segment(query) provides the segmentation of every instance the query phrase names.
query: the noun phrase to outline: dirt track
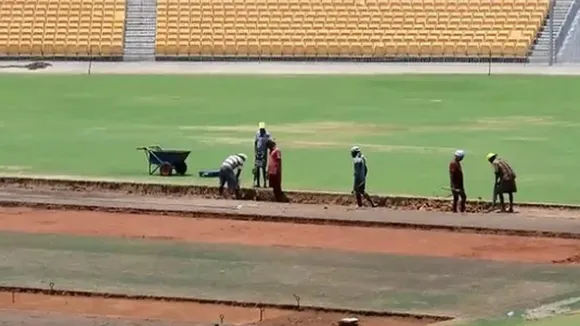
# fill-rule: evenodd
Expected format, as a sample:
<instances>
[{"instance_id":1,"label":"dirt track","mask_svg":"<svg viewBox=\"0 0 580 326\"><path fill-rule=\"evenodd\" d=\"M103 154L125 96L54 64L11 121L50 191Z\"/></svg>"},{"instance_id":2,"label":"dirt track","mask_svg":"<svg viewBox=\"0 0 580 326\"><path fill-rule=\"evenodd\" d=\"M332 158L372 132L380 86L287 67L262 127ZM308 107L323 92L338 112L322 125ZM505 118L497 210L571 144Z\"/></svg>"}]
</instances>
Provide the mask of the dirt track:
<instances>
[{"instance_id":1,"label":"dirt track","mask_svg":"<svg viewBox=\"0 0 580 326\"><path fill-rule=\"evenodd\" d=\"M326 225L286 224L272 222L224 220L199 218L195 219L154 215L120 214L93 212L82 212L26 209L18 208L5 208L0 211L0 230L4 231L92 236L139 238L200 243L219 243L239 245L294 248L326 249L346 251L434 257L466 258L505 261L544 263L556 261L565 261L580 252L580 240L492 235L399 229L355 227Z\"/></svg>"},{"instance_id":2,"label":"dirt track","mask_svg":"<svg viewBox=\"0 0 580 326\"><path fill-rule=\"evenodd\" d=\"M47 321L61 325L65 325L72 322L76 325L90 324L95 325L124 325L128 324L143 325L167 325L167 321L174 325L214 325L220 323L223 315L223 325L245 325L280 326L301 324L307 326L328 326L343 318L345 314L328 312L304 311L297 311L269 308L262 310L262 322L260 322L260 308L237 307L215 304L203 304L191 302L170 302L150 300L135 300L97 297L78 297L24 293L18 293L0 292L0 313L19 320L27 317L32 313L41 311L45 312L41 320L25 323L29 325L48 325ZM426 325L433 320L396 317L366 316L357 316L365 326L417 326ZM78 314L79 317L70 317ZM46 313L59 313L55 315Z\"/></svg>"},{"instance_id":3,"label":"dirt track","mask_svg":"<svg viewBox=\"0 0 580 326\"><path fill-rule=\"evenodd\" d=\"M25 178L4 176L0 178L0 185L13 192L23 189L40 191L59 191L85 193L93 193L98 192L131 195L186 197L192 197L210 199L223 199L219 195L216 187L188 185L149 183L125 182L110 180L83 180L66 178L62 179L52 178ZM375 196L374 200L379 206L395 210L433 212L450 212L450 200L422 197L386 196ZM349 194L299 191L286 191L291 203L298 204L330 205L337 206L351 206L355 204L353 196ZM519 203L518 210L524 214L535 216L544 216L575 217L579 216L580 206L556 204L530 203ZM242 189L243 199L247 201L270 202L274 201L271 190ZM484 201L467 201L467 212L480 214L489 213L491 203Z\"/></svg>"},{"instance_id":4,"label":"dirt track","mask_svg":"<svg viewBox=\"0 0 580 326\"><path fill-rule=\"evenodd\" d=\"M580 238L580 225L576 211L569 211L546 214L546 210L529 211L516 214L455 214L436 212L426 212L406 210L395 210L387 208L363 209L339 205L281 204L266 202L239 201L207 199L191 196L174 196L146 195L146 201L142 194L128 194L123 191L111 191L105 192L96 190L88 193L83 191L63 191L39 189L7 188L0 192L0 205L5 206L24 206L57 209L87 210L130 213L223 218L230 219L271 221L291 223L349 225L354 226L432 229L486 233L532 236L538 235L555 237Z\"/></svg>"}]
</instances>

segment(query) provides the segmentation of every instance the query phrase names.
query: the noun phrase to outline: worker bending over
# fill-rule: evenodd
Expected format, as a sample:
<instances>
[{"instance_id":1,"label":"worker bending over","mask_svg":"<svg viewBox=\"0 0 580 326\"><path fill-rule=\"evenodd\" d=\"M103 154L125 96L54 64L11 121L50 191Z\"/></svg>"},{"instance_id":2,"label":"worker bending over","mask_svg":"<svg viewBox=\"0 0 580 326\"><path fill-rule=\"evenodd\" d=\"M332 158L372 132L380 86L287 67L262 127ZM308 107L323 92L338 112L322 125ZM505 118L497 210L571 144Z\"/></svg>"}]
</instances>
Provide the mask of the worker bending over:
<instances>
[{"instance_id":1,"label":"worker bending over","mask_svg":"<svg viewBox=\"0 0 580 326\"><path fill-rule=\"evenodd\" d=\"M464 188L464 182L462 169L461 162L464 157L464 150L458 150L454 153L454 157L449 165L450 187L453 197L452 211L456 213L458 212L458 201L461 200L459 204L459 212L465 212L466 202L466 194Z\"/></svg>"},{"instance_id":2,"label":"worker bending over","mask_svg":"<svg viewBox=\"0 0 580 326\"><path fill-rule=\"evenodd\" d=\"M220 168L219 175L219 194L223 195L224 186L227 182L228 187L231 192L235 193L236 198L239 199L241 198L239 183L239 178L241 174L244 164L247 159L246 155L242 153L231 155L224 160Z\"/></svg>"},{"instance_id":3,"label":"worker bending over","mask_svg":"<svg viewBox=\"0 0 580 326\"><path fill-rule=\"evenodd\" d=\"M362 196L371 204L371 207L375 207L375 205L370 197L366 191L366 179L368 171L366 162L366 158L362 154L359 146L355 146L351 148L351 155L353 159L354 167L354 179L353 192L355 195L358 207L363 207Z\"/></svg>"},{"instance_id":4,"label":"worker bending over","mask_svg":"<svg viewBox=\"0 0 580 326\"><path fill-rule=\"evenodd\" d=\"M492 164L495 174L495 178L493 196L492 204L495 209L497 196L499 196L501 208L501 212L506 212L504 198L504 194L507 193L509 198L509 207L508 212L513 213L513 194L517 192L516 175L512 168L505 160L498 158L498 155L494 153L489 153L486 158Z\"/></svg>"}]
</instances>

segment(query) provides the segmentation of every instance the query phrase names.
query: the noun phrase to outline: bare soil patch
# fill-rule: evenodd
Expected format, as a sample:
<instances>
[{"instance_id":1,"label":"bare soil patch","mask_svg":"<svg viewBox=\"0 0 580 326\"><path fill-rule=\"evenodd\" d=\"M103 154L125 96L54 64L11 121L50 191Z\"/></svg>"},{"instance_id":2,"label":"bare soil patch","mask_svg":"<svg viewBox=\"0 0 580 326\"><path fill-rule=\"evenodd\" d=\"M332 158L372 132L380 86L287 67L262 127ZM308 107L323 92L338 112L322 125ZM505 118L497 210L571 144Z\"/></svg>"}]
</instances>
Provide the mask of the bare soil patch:
<instances>
[{"instance_id":1,"label":"bare soil patch","mask_svg":"<svg viewBox=\"0 0 580 326\"><path fill-rule=\"evenodd\" d=\"M0 230L33 233L68 234L86 236L99 236L137 238L205 243L233 244L268 247L284 247L325 249L358 252L440 257L448 257L538 263L564 262L570 257L580 252L580 240L463 233L454 233L442 231L435 231L326 225L290 224L285 223L215 219L169 217L160 215L146 215L77 211L44 210L25 208L1 208L0 213Z\"/></svg>"},{"instance_id":2,"label":"bare soil patch","mask_svg":"<svg viewBox=\"0 0 580 326\"><path fill-rule=\"evenodd\" d=\"M150 300L141 300L95 297L66 296L26 293L16 293L0 292L0 310L57 312L66 314L95 316L124 319L145 320L161 320L169 322L185 322L199 324L214 325L222 322L221 315L225 325L249 325L280 326L290 325L321 326L336 325L338 320L350 315L318 311L296 311L270 308L264 309L261 322L260 311L257 307L245 307L189 302L181 302ZM432 320L409 317L358 316L361 326L417 326L429 324Z\"/></svg>"},{"instance_id":3,"label":"bare soil patch","mask_svg":"<svg viewBox=\"0 0 580 326\"><path fill-rule=\"evenodd\" d=\"M150 183L128 182L105 180L80 180L64 177L59 179L51 178L3 176L0 179L0 184L5 190L14 189L30 189L55 192L62 191L68 191L88 193L101 192L106 192L118 194L145 195L158 195L179 197L183 196L213 199L223 198L218 194L217 187ZM391 209L446 212L451 211L450 199L403 196L373 196L375 202L381 207L387 207ZM354 196L349 194L299 191L285 191L291 203L350 206L355 204ZM577 217L580 206L568 205L533 203L520 203L516 209L522 213L533 212L532 216ZM246 200L271 202L275 201L271 190L251 189L242 189L242 198ZM490 213L491 203L480 200L467 202L467 213Z\"/></svg>"}]
</instances>

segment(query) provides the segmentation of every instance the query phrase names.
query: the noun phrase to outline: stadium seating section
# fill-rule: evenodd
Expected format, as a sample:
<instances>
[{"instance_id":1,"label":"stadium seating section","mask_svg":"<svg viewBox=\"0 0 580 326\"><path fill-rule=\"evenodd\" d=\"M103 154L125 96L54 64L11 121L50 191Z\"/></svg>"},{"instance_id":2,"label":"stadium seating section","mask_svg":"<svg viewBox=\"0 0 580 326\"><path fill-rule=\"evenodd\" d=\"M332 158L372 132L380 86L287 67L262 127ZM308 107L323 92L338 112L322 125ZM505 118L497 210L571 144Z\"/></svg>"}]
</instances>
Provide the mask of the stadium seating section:
<instances>
[{"instance_id":1,"label":"stadium seating section","mask_svg":"<svg viewBox=\"0 0 580 326\"><path fill-rule=\"evenodd\" d=\"M123 38L125 14L125 0L0 0L0 56L37 56L60 57L81 57L92 56L109 57L122 55L123 49Z\"/></svg>"},{"instance_id":2,"label":"stadium seating section","mask_svg":"<svg viewBox=\"0 0 580 326\"><path fill-rule=\"evenodd\" d=\"M243 56L360 57L526 57L548 12L548 0L190 0L158 0L156 51L158 56Z\"/></svg>"}]
</instances>

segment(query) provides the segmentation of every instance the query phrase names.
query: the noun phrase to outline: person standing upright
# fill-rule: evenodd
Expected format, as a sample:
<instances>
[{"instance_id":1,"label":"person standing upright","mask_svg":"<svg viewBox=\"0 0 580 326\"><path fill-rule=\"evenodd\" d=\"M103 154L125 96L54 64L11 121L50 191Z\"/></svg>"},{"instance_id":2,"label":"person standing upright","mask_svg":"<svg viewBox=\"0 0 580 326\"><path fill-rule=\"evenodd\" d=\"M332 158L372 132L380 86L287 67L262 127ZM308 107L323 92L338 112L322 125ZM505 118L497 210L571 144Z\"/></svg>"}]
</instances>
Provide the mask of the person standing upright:
<instances>
[{"instance_id":1,"label":"person standing upright","mask_svg":"<svg viewBox=\"0 0 580 326\"><path fill-rule=\"evenodd\" d=\"M259 125L259 129L256 133L254 143L254 149L255 157L253 173L254 177L254 186L260 187L260 176L262 176L264 180L264 187L267 187L267 169L268 153L267 142L271 137L270 133L266 130L265 123L260 121Z\"/></svg>"},{"instance_id":2,"label":"person standing upright","mask_svg":"<svg viewBox=\"0 0 580 326\"><path fill-rule=\"evenodd\" d=\"M355 195L358 207L363 207L362 196L371 204L371 207L376 207L371 198L366 191L366 179L368 171L366 159L362 153L359 146L353 146L351 149L351 155L353 159L354 171L354 179L353 192Z\"/></svg>"},{"instance_id":3,"label":"person standing upright","mask_svg":"<svg viewBox=\"0 0 580 326\"><path fill-rule=\"evenodd\" d=\"M461 200L459 203L459 212L465 212L466 204L466 195L464 187L464 183L463 172L462 168L461 163L464 157L464 150L458 150L454 153L454 157L449 165L450 187L453 197L452 211L456 213L458 212L458 201Z\"/></svg>"},{"instance_id":4,"label":"person standing upright","mask_svg":"<svg viewBox=\"0 0 580 326\"><path fill-rule=\"evenodd\" d=\"M270 153L268 168L268 178L270 186L273 190L276 201L281 202L285 202L286 198L282 190L282 155L280 150L276 143L272 138L267 142Z\"/></svg>"},{"instance_id":5,"label":"person standing upright","mask_svg":"<svg viewBox=\"0 0 580 326\"><path fill-rule=\"evenodd\" d=\"M501 212L506 212L504 194L507 193L509 198L509 207L508 212L513 213L513 194L517 193L516 174L512 168L505 160L498 158L498 155L494 153L489 153L486 157L489 163L493 166L495 176L492 205L495 209L497 197L499 196L501 208Z\"/></svg>"}]
</instances>

